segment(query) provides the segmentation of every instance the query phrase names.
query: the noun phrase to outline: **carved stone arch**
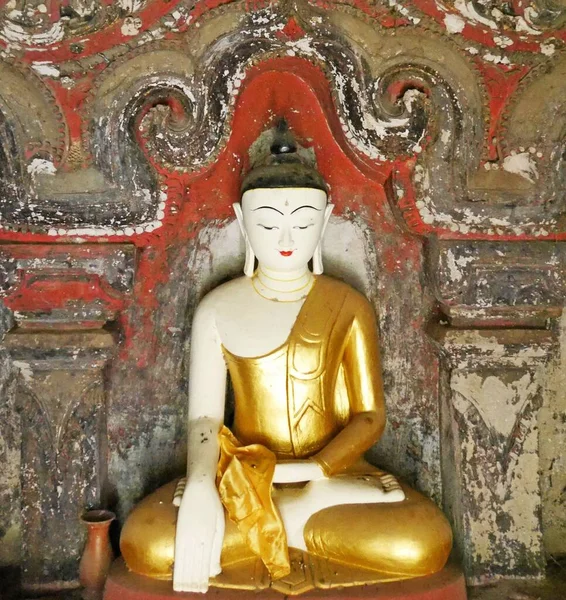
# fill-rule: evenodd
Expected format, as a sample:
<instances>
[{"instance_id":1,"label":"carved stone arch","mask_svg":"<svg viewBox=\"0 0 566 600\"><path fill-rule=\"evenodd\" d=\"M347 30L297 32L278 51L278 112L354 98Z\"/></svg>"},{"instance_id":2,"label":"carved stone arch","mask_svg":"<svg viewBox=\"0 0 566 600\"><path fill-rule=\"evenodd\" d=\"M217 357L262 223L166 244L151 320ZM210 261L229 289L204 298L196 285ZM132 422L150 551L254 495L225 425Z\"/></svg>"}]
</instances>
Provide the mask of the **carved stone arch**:
<instances>
[{"instance_id":1,"label":"carved stone arch","mask_svg":"<svg viewBox=\"0 0 566 600\"><path fill-rule=\"evenodd\" d=\"M64 149L65 131L57 105L41 81L30 73L23 73L13 66L0 61L0 127L0 223L3 228L9 228L15 223L26 222L33 211L30 205L38 195L33 174L45 172L53 173L61 159Z\"/></svg>"},{"instance_id":2,"label":"carved stone arch","mask_svg":"<svg viewBox=\"0 0 566 600\"><path fill-rule=\"evenodd\" d=\"M524 174L533 180L524 201L537 207L543 204L546 208L541 211L547 219L560 220L564 211L563 194L566 183L566 55L563 53L552 65L546 64L535 70L526 78L518 92L513 103L504 116L504 134L502 142L506 160L524 164L525 169L532 169Z\"/></svg>"},{"instance_id":3,"label":"carved stone arch","mask_svg":"<svg viewBox=\"0 0 566 600\"><path fill-rule=\"evenodd\" d=\"M0 110L0 196L3 200L3 204L7 201L22 201L23 191L21 184L25 178L22 152L17 142L17 137L13 126L10 125L10 121L6 114Z\"/></svg>"},{"instance_id":4,"label":"carved stone arch","mask_svg":"<svg viewBox=\"0 0 566 600\"><path fill-rule=\"evenodd\" d=\"M439 160L447 160L448 147L452 149L452 159L477 164L483 133L483 96L472 68L466 59L448 43L432 35L423 35L415 30L399 31L394 35L366 21L362 14L343 6L337 13L316 19L318 12L312 7L302 12L300 17L288 11L286 5L246 14L239 3L210 14L190 40L196 66L193 89L197 118L187 114L186 122L192 121L195 126L175 131L149 119L144 122L145 140L152 154L168 169L190 170L200 167L214 156L226 134L226 119L230 117L234 101L250 67L270 58L292 56L307 59L325 72L332 87L335 107L342 129L342 135L357 156L372 164L381 164L402 154L411 156L422 141L433 110L437 130L443 126L454 132L451 143L439 150ZM304 36L300 40L286 39L278 35L291 17L303 28ZM461 135L472 141L468 146L473 156L468 158L464 146L458 143ZM432 100L426 102L423 95L413 92L424 89ZM229 29L219 38L216 32Z\"/></svg>"},{"instance_id":5,"label":"carved stone arch","mask_svg":"<svg viewBox=\"0 0 566 600\"><path fill-rule=\"evenodd\" d=\"M0 78L2 85L0 89L0 109L5 115L14 131L20 149L27 155L37 152L44 152L53 161L57 163L60 159L63 151L65 134L60 113L54 99L40 80L30 72L24 74L15 67L0 60Z\"/></svg>"},{"instance_id":6,"label":"carved stone arch","mask_svg":"<svg viewBox=\"0 0 566 600\"><path fill-rule=\"evenodd\" d=\"M171 171L195 171L207 166L217 156L228 136L228 127L237 95L249 68L271 58L293 56L305 59L323 69L332 86L336 108L345 138L357 155L378 163L391 159L400 153L409 153L423 135L427 120L422 101L411 102L410 111L398 96L387 101L380 97L390 90L379 90L379 68L370 69L370 63L375 61L337 20L329 25L328 19L308 20L319 12L310 7L300 21L308 38L298 41L277 36L291 17L286 5L246 14L242 2L213 12L203 20L197 32L187 36L184 48L162 46L159 50L127 57L103 79L93 99L90 117L91 143L96 164L111 182L125 188L147 188L151 186L151 174L145 167L149 161L140 156L136 138L138 133L143 137L142 144L156 167ZM359 17L352 17L360 27L372 28ZM384 73L387 83L394 83L388 72ZM373 38L385 35L373 32ZM258 22L266 23L264 27L257 27ZM228 31L219 37L217 31Z\"/></svg>"},{"instance_id":7,"label":"carved stone arch","mask_svg":"<svg viewBox=\"0 0 566 600\"><path fill-rule=\"evenodd\" d=\"M423 223L434 224L435 215L452 210L450 197L464 198L469 174L478 168L484 135L484 95L474 68L456 46L434 34L407 27L393 33L367 21L363 14L347 6L319 19L319 10L311 6L298 16L286 4L246 14L242 2L210 12L179 46L163 44L123 58L100 82L89 107L90 142L96 165L115 189L115 195L123 198L127 189L130 206L124 211L138 223L151 219L157 191L157 172L196 172L212 163L226 141L235 101L251 67L271 58L293 56L307 60L323 70L330 84L342 140L352 156L373 169L402 156L408 157L422 152L412 184L416 185L423 214L417 216ZM278 35L292 17L304 33L297 39ZM427 185L440 191L435 199L428 199ZM128 220L113 213L113 224L121 226ZM396 189L394 203L404 194Z\"/></svg>"},{"instance_id":8,"label":"carved stone arch","mask_svg":"<svg viewBox=\"0 0 566 600\"><path fill-rule=\"evenodd\" d=\"M124 211L123 217L112 223L117 226L148 220L156 209L157 177L140 147L138 137L139 116L146 110L164 104L181 104L183 116L194 113L192 97L193 62L189 55L180 51L177 47L162 47L157 49L148 48L143 53L128 56L102 78L90 103L88 129L84 136L89 140L95 165L103 174L108 182L122 198L128 196L130 204ZM176 122L171 126L185 128L189 124L184 120L182 124Z\"/></svg>"},{"instance_id":9,"label":"carved stone arch","mask_svg":"<svg viewBox=\"0 0 566 600\"><path fill-rule=\"evenodd\" d=\"M535 70L522 84L514 102L505 111L498 138L499 156L497 161L481 160L481 153L474 153L472 162L454 160L470 142L468 136L464 134L455 155L442 156L433 147L423 155L417 163L412 179L416 196L406 203L404 196L405 189L396 190L402 201L408 220L418 232L491 236L496 235L546 237L551 230L562 229L563 209L561 192L566 182L566 170L564 164L564 141L566 137L566 60L562 57L551 66L545 65ZM458 188L448 174L455 171L465 173L464 187ZM481 127L481 117L476 116L476 129ZM433 198L427 191L433 188L435 192ZM554 124L549 134L548 123Z\"/></svg>"}]
</instances>

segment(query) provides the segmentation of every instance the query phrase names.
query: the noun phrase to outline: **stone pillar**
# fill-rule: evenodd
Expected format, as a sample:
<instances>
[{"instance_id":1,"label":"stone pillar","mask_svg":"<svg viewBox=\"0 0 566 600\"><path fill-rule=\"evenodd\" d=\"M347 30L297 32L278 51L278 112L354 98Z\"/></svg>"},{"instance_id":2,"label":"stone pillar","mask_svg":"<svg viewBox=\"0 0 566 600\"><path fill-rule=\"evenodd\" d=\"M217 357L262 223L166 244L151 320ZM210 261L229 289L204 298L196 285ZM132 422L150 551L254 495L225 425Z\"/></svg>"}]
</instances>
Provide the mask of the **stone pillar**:
<instances>
[{"instance_id":1,"label":"stone pillar","mask_svg":"<svg viewBox=\"0 0 566 600\"><path fill-rule=\"evenodd\" d=\"M556 345L552 332L541 330L472 330L438 327L435 331L435 337L444 350L448 389L441 408L443 439L443 477L446 503L453 520L457 541L469 581L475 583L502 577L542 577L546 566L542 539L541 502L537 422L544 376L544 364Z\"/></svg>"},{"instance_id":2,"label":"stone pillar","mask_svg":"<svg viewBox=\"0 0 566 600\"><path fill-rule=\"evenodd\" d=\"M106 466L106 410L103 369L115 346L114 335L104 330L90 331L52 332L18 331L6 334L4 344L23 377L17 389L15 403L21 425L21 473L20 478L22 505L22 580L27 589L62 588L76 584L78 560L84 543L84 532L78 516L88 507L97 507L105 504L104 489Z\"/></svg>"},{"instance_id":3,"label":"stone pillar","mask_svg":"<svg viewBox=\"0 0 566 600\"><path fill-rule=\"evenodd\" d=\"M442 316L429 332L439 347L443 365L441 381L442 466L445 507L453 522L456 541L468 580L472 585L503 577L543 577L546 565L543 543L538 421L546 380L546 363L558 348L556 321L562 310L562 300L566 291L564 264L565 245L558 243L512 243L440 241L429 246L429 263Z\"/></svg>"},{"instance_id":4,"label":"stone pillar","mask_svg":"<svg viewBox=\"0 0 566 600\"><path fill-rule=\"evenodd\" d=\"M113 323L125 305L125 299L133 283L134 251L129 245L50 245L5 245L0 250L0 260L3 270L0 286L5 288L4 303L13 313L15 325L4 337L4 346L19 374L11 402L14 408L19 450L19 492L21 500L20 530L22 587L27 590L44 593L78 586L78 564L85 538L80 516L87 508L107 508L107 455L105 365L115 352L118 336Z\"/></svg>"}]
</instances>

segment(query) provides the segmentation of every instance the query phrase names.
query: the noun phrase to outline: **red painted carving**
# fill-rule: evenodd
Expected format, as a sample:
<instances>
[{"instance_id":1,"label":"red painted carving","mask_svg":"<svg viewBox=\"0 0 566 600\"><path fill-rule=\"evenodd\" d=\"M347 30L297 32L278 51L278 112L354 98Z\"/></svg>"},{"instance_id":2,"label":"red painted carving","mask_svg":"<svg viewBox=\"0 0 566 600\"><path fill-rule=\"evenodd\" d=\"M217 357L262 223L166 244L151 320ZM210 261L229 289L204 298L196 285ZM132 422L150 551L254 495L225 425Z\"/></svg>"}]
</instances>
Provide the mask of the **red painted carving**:
<instances>
[{"instance_id":1,"label":"red painted carving","mask_svg":"<svg viewBox=\"0 0 566 600\"><path fill-rule=\"evenodd\" d=\"M70 271L63 272L53 271L48 274L32 274L20 273L20 286L5 298L5 305L17 315L26 315L26 319L20 321L20 327L36 327L39 321L43 329L50 324L43 317L46 313L52 314L61 309L71 313L63 322L52 325L58 328L72 329L99 328L110 320L114 320L119 312L124 308L124 299L103 283L98 275L86 275L82 272ZM99 319L85 319L83 312L90 307L96 306Z\"/></svg>"},{"instance_id":2,"label":"red painted carving","mask_svg":"<svg viewBox=\"0 0 566 600\"><path fill-rule=\"evenodd\" d=\"M281 31L281 35L290 40L297 40L306 35L306 33L304 30L294 17L291 17L285 26Z\"/></svg>"},{"instance_id":3,"label":"red painted carving","mask_svg":"<svg viewBox=\"0 0 566 600\"><path fill-rule=\"evenodd\" d=\"M146 154L159 173L161 189L167 192L166 205L160 227L154 231L116 231L111 236L112 241L132 243L144 252L137 266L136 302L141 312L141 318L136 327L136 337L148 342L152 335L151 313L157 302L155 292L167 278L168 249L178 247L196 236L202 223L231 217L231 204L237 196L241 174L247 170L247 150L261 132L278 118L285 117L300 140L315 151L321 172L329 183L337 212L350 211L371 214L380 221L380 231L391 227L383 215L388 209L384 186L386 181L398 181L403 191L394 193L394 201L408 228L421 236L434 232L438 237L511 239L510 235L463 234L425 224L417 209L412 182L414 158L401 158L394 161L371 161L349 143L338 120L327 78L321 69L302 58L288 57L262 62L248 70L240 88L233 118L230 139L213 166L193 173L168 171L154 161L151 153ZM68 162L73 143L81 145L84 135L84 103L98 74L104 72L105 64L100 64L90 73L71 77L72 84L61 79L46 79L63 113L70 141L64 169L71 170L84 165L85 157L73 165ZM506 66L484 63L478 57L477 64L487 90L490 113L485 160L497 160L497 136L501 114L529 67L509 71ZM73 238L72 232L56 230L47 235L5 231L0 233L0 239L6 242L46 243L63 242ZM118 47L123 41L116 24L90 37L80 57L113 44ZM45 305L59 305L67 292L70 302L79 288L63 282L56 294L44 282L41 295ZM139 14L146 28L174 8L171 3L149 2ZM43 60L64 61L70 57L63 42L41 54ZM394 83L388 91L391 101L398 99L406 89L418 87L418 82L407 80ZM288 39L298 39L305 33L295 18L290 18L282 32ZM173 99L166 101L181 129L185 117L181 106ZM38 49L28 49L23 58L30 62L38 58ZM104 294L100 285L91 283L89 295ZM99 236L91 237L87 231L79 233L82 239L101 240ZM151 349L152 343L136 343L136 348ZM205 5L199 3L193 10L193 15L203 11ZM125 348L131 347L133 340L127 337ZM108 300L114 309L119 309L113 300ZM143 149L145 139L138 137ZM127 331L131 330L127 323L122 323ZM26 302L32 302L32 293Z\"/></svg>"}]
</instances>

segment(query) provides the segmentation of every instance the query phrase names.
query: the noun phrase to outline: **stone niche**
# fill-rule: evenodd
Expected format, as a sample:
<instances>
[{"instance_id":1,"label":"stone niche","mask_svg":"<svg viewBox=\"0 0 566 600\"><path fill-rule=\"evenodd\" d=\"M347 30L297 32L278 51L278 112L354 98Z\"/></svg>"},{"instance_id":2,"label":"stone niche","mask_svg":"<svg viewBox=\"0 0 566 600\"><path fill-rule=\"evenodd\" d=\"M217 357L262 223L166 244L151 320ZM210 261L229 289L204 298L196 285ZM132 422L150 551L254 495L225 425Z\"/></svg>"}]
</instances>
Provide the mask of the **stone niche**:
<instances>
[{"instance_id":1,"label":"stone niche","mask_svg":"<svg viewBox=\"0 0 566 600\"><path fill-rule=\"evenodd\" d=\"M388 416L387 432L368 456L432 497L449 515L455 532L456 552L471 585L512 577L542 578L548 558L566 554L566 523L563 517L566 480L563 299L565 294L564 137L566 130L566 14L562 2L478 2L434 4L425 0L317 3L299 0L264 3L141 0L133 2L10 2L0 9L0 284L3 339L0 360L0 574L10 570L26 590L45 592L77 586L77 564L84 541L79 515L87 508L105 507L118 512L118 527L136 501L184 469L188 342L193 308L207 290L240 272L243 253L231 207L254 152L281 116L312 155L330 187L334 211L324 249L327 271L352 283L372 300L379 316Z\"/></svg>"}]
</instances>

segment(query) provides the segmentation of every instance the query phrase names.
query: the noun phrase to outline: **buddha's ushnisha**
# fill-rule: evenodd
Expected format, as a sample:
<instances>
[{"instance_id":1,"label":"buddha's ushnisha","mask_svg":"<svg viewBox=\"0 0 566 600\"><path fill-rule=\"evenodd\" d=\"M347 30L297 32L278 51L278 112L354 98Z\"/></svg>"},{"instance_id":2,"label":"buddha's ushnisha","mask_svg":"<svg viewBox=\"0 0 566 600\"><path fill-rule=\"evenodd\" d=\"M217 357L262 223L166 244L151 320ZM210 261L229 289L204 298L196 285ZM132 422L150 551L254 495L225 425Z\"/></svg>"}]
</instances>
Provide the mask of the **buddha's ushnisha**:
<instances>
[{"instance_id":1,"label":"buddha's ushnisha","mask_svg":"<svg viewBox=\"0 0 566 600\"><path fill-rule=\"evenodd\" d=\"M258 560L272 583L285 578L291 569L290 550L342 567L339 585L406 579L433 573L443 568L450 552L452 537L447 520L432 502L366 462L362 456L381 436L386 422L374 310L366 298L345 283L322 275L321 240L332 210L324 180L316 170L301 159L285 123L280 124L268 160L252 169L243 181L241 204L233 205L246 243L245 275L210 292L197 307L192 329L189 390L187 480L165 486L139 504L129 517L122 532L121 550L128 567L136 573L162 579L172 578L175 591L205 592L212 585L252 588L266 583L258 573ZM226 370L234 387L234 423L224 424ZM349 567L351 581L344 580L343 567ZM178 512L172 501L177 486Z\"/></svg>"}]
</instances>

